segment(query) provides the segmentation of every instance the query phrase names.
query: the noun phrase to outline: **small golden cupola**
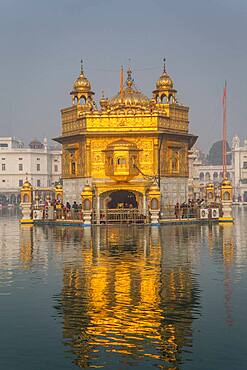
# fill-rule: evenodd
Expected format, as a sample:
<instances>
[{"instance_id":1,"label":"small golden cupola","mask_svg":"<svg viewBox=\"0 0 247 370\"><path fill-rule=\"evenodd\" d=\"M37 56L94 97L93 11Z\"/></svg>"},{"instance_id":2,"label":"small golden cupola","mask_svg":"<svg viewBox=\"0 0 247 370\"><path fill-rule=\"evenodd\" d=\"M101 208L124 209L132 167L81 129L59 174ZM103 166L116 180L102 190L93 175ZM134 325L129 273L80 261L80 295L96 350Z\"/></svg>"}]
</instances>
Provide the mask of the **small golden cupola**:
<instances>
[{"instance_id":1,"label":"small golden cupola","mask_svg":"<svg viewBox=\"0 0 247 370\"><path fill-rule=\"evenodd\" d=\"M131 112L134 110L144 111L148 109L150 103L148 98L140 91L135 87L131 69L129 68L127 72L127 79L124 86L120 82L120 90L118 94L113 97L109 100L109 104L108 106L111 111L122 110L127 110L127 112ZM122 76L121 81L123 78L123 69L121 69Z\"/></svg>"},{"instance_id":2,"label":"small golden cupola","mask_svg":"<svg viewBox=\"0 0 247 370\"><path fill-rule=\"evenodd\" d=\"M91 85L89 81L86 77L84 73L83 66L83 62L81 59L81 69L80 74L78 77L75 81L73 87L73 92L72 90L70 94L72 97L72 103L77 106L83 108L83 110L92 110L94 107L95 103L93 99L94 92L91 89Z\"/></svg>"},{"instance_id":3,"label":"small golden cupola","mask_svg":"<svg viewBox=\"0 0 247 370\"><path fill-rule=\"evenodd\" d=\"M139 174L138 168L139 160L139 151L136 144L126 140L120 139L109 144L104 152L105 152L106 175L119 182L124 181L128 181Z\"/></svg>"},{"instance_id":4,"label":"small golden cupola","mask_svg":"<svg viewBox=\"0 0 247 370\"><path fill-rule=\"evenodd\" d=\"M168 74L166 70L166 60L164 57L164 63L163 72L159 79L157 80L156 85L156 90L153 91L153 95L156 102L156 103L167 104L177 103L176 95L177 91L173 88L173 82L171 78Z\"/></svg>"},{"instance_id":5,"label":"small golden cupola","mask_svg":"<svg viewBox=\"0 0 247 370\"><path fill-rule=\"evenodd\" d=\"M108 107L109 102L108 97L107 99L104 95L104 91L102 91L102 95L100 100L100 104L101 108L103 111L107 109Z\"/></svg>"}]
</instances>

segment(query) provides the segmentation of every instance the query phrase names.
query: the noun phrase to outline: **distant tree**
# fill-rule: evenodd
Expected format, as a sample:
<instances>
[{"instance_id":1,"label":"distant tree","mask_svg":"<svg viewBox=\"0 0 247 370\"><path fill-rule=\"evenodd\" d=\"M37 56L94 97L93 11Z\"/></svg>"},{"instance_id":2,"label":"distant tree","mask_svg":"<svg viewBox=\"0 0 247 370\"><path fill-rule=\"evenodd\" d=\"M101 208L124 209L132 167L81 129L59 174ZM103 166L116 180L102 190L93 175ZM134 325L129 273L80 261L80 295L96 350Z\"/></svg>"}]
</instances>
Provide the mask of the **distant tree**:
<instances>
[{"instance_id":1,"label":"distant tree","mask_svg":"<svg viewBox=\"0 0 247 370\"><path fill-rule=\"evenodd\" d=\"M223 141L221 140L216 142L211 146L207 159L208 157L208 163L211 165L222 165L222 149ZM228 153L227 156L227 164L231 164L231 157L232 157L230 152L231 150L229 145L227 141L226 145L227 153Z\"/></svg>"}]
</instances>

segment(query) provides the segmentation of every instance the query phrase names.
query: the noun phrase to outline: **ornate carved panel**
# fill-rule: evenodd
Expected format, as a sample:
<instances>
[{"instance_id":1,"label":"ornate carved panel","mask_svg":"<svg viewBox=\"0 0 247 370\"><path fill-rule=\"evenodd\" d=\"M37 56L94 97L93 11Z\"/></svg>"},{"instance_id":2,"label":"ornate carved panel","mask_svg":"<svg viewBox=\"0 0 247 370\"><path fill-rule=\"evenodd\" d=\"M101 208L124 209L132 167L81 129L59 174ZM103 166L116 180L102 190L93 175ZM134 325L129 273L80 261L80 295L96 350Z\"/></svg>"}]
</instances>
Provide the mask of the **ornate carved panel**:
<instances>
[{"instance_id":1,"label":"ornate carved panel","mask_svg":"<svg viewBox=\"0 0 247 370\"><path fill-rule=\"evenodd\" d=\"M62 159L63 163L62 168L62 173L64 178L72 178L85 176L85 141L74 142L76 143L64 144L63 147L63 155Z\"/></svg>"},{"instance_id":2,"label":"ornate carved panel","mask_svg":"<svg viewBox=\"0 0 247 370\"><path fill-rule=\"evenodd\" d=\"M109 114L104 116L104 115L97 117L91 116L87 116L86 123L86 127L87 131L111 131L109 132L116 131L144 131L157 130L158 127L157 122L157 116L147 115L138 116L130 115L113 116Z\"/></svg>"},{"instance_id":3,"label":"ornate carved panel","mask_svg":"<svg viewBox=\"0 0 247 370\"><path fill-rule=\"evenodd\" d=\"M153 137L147 138L139 136L139 137L129 137L118 136L120 137L94 138L87 139L87 143L91 142L90 143L90 155L88 152L86 156L91 158L90 163L91 175L96 178L106 178L106 167L107 163L105 151L107 148L107 146L118 140L125 140L135 144L138 150L138 166L142 172L150 176L154 176L154 145L157 141L157 137ZM140 173L137 177L143 177Z\"/></svg>"},{"instance_id":4,"label":"ornate carved panel","mask_svg":"<svg viewBox=\"0 0 247 370\"><path fill-rule=\"evenodd\" d=\"M161 176L184 177L188 177L188 144L182 141L165 141L161 151Z\"/></svg>"}]
</instances>

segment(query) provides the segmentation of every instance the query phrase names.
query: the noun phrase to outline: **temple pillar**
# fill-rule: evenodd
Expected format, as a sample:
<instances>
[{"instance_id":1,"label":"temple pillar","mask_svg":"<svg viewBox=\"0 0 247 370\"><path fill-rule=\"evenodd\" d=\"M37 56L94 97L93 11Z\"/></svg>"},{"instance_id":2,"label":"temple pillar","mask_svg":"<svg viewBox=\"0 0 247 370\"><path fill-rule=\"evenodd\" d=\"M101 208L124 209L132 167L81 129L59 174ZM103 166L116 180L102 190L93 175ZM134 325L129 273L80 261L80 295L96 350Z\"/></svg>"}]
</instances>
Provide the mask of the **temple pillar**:
<instances>
[{"instance_id":1,"label":"temple pillar","mask_svg":"<svg viewBox=\"0 0 247 370\"><path fill-rule=\"evenodd\" d=\"M96 224L99 225L100 223L100 195L97 194L96 197Z\"/></svg>"},{"instance_id":2,"label":"temple pillar","mask_svg":"<svg viewBox=\"0 0 247 370\"><path fill-rule=\"evenodd\" d=\"M150 187L148 195L149 197L149 205L150 219L151 225L155 225L159 224L160 216L160 191L156 184Z\"/></svg>"},{"instance_id":3,"label":"temple pillar","mask_svg":"<svg viewBox=\"0 0 247 370\"><path fill-rule=\"evenodd\" d=\"M86 225L90 226L92 222L92 210L93 206L92 203L93 199L93 195L92 188L88 185L86 185L83 190L81 194L82 202L83 217L84 225Z\"/></svg>"},{"instance_id":4,"label":"temple pillar","mask_svg":"<svg viewBox=\"0 0 247 370\"><path fill-rule=\"evenodd\" d=\"M147 213L147 198L145 193L143 193L143 213L145 217Z\"/></svg>"},{"instance_id":5,"label":"temple pillar","mask_svg":"<svg viewBox=\"0 0 247 370\"><path fill-rule=\"evenodd\" d=\"M55 187L55 200L61 202L62 204L63 200L63 188L61 184L57 184Z\"/></svg>"},{"instance_id":6,"label":"temple pillar","mask_svg":"<svg viewBox=\"0 0 247 370\"><path fill-rule=\"evenodd\" d=\"M33 189L31 184L26 180L23 185L21 189L20 196L21 194L21 207L22 217L20 221L21 223L26 224L31 224L33 223L32 212L33 193Z\"/></svg>"},{"instance_id":7,"label":"temple pillar","mask_svg":"<svg viewBox=\"0 0 247 370\"><path fill-rule=\"evenodd\" d=\"M136 199L138 206L138 211L141 213L143 213L143 205L142 198L142 194L138 192L135 192Z\"/></svg>"},{"instance_id":8,"label":"temple pillar","mask_svg":"<svg viewBox=\"0 0 247 370\"><path fill-rule=\"evenodd\" d=\"M224 179L222 182L221 187L221 197L222 213L223 213L222 217L219 218L219 221L229 222L233 222L232 211L232 205L233 191L231 183L228 179Z\"/></svg>"},{"instance_id":9,"label":"temple pillar","mask_svg":"<svg viewBox=\"0 0 247 370\"><path fill-rule=\"evenodd\" d=\"M215 191L214 184L212 183L208 183L206 186L206 196L207 204L210 205L215 202Z\"/></svg>"}]
</instances>

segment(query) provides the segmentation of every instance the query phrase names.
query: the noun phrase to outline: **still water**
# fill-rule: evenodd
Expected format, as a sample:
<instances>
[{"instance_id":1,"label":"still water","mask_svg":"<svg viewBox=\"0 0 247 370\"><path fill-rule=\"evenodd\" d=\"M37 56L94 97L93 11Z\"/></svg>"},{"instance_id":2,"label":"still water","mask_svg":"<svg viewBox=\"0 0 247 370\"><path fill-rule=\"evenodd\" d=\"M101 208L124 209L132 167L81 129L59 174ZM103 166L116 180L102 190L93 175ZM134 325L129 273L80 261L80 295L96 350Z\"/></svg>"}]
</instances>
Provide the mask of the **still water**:
<instances>
[{"instance_id":1,"label":"still water","mask_svg":"<svg viewBox=\"0 0 247 370\"><path fill-rule=\"evenodd\" d=\"M16 216L1 215L0 221L0 369L16 370L75 369L99 368L113 370L139 369L224 370L245 370L247 366L247 209L236 210L236 221L234 225L192 226L169 226L155 227L141 226L80 228L58 227L41 227L19 226Z\"/></svg>"}]
</instances>

